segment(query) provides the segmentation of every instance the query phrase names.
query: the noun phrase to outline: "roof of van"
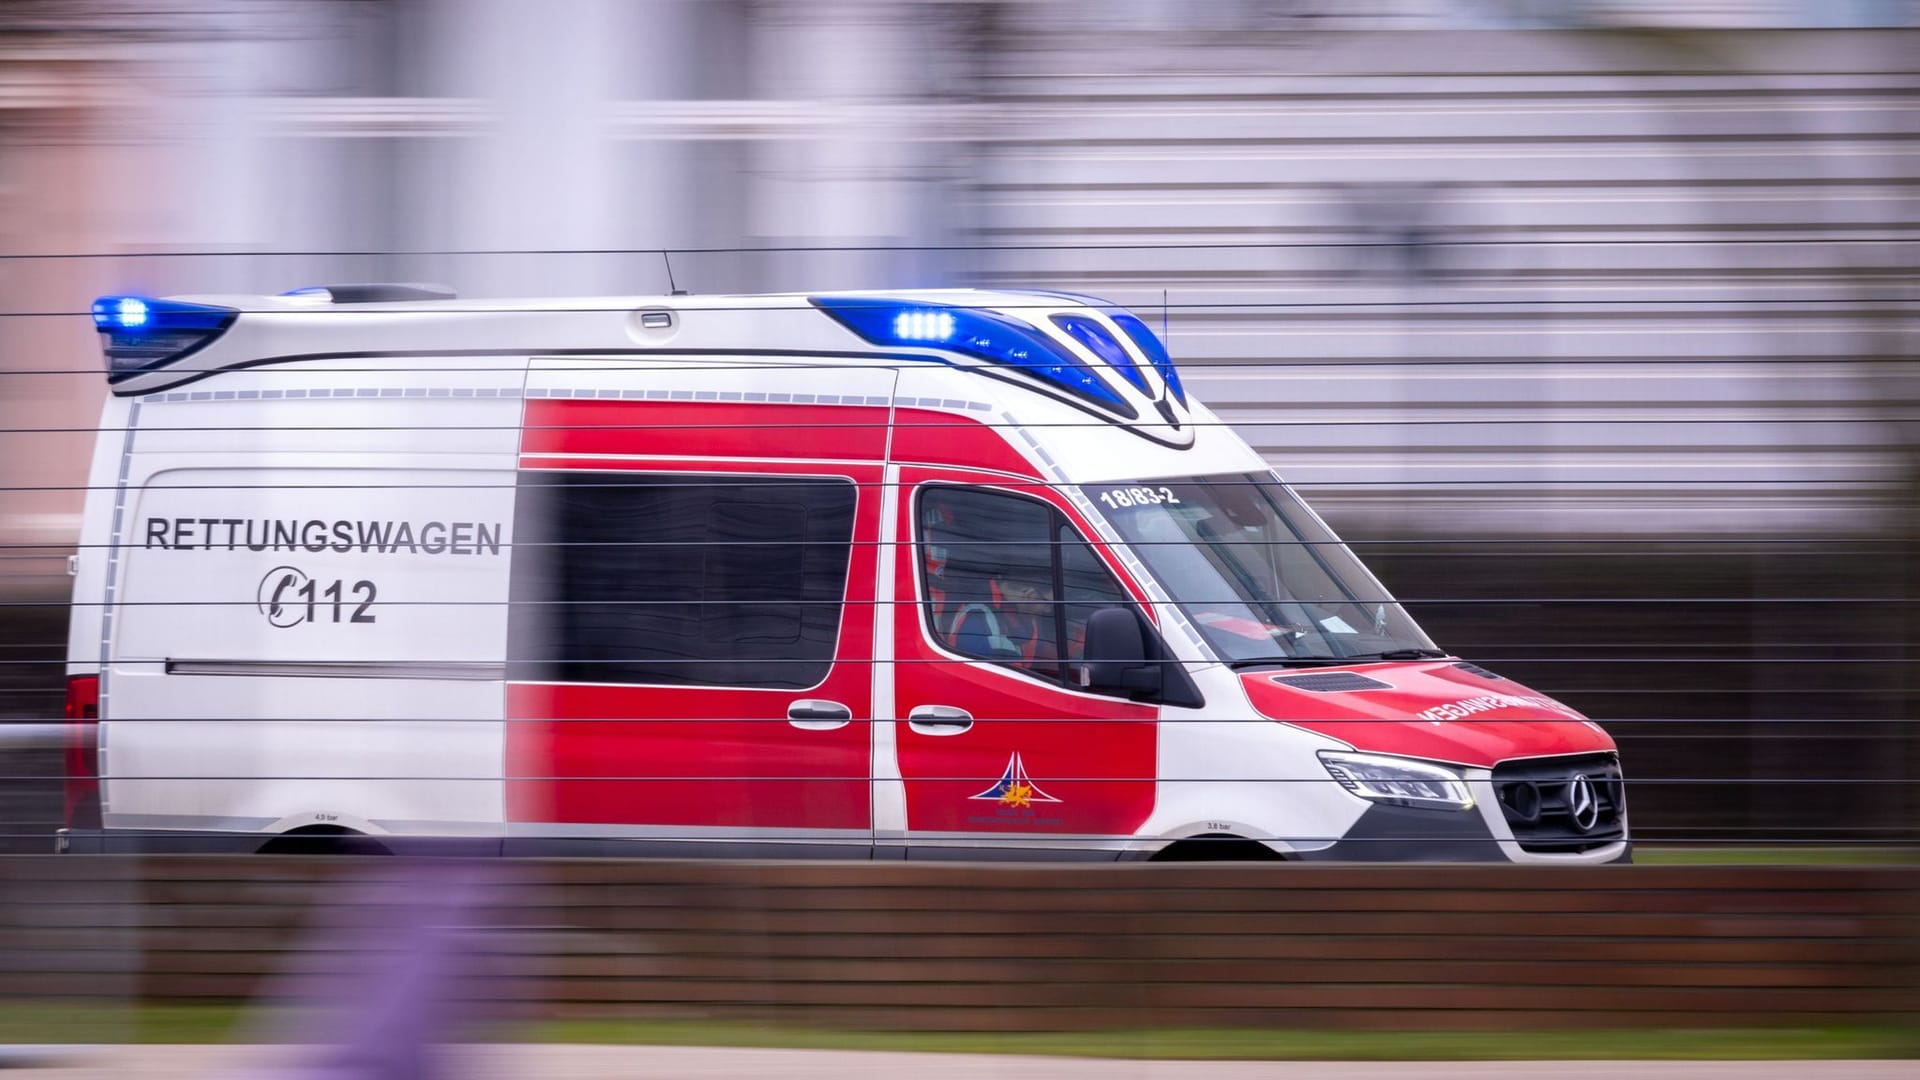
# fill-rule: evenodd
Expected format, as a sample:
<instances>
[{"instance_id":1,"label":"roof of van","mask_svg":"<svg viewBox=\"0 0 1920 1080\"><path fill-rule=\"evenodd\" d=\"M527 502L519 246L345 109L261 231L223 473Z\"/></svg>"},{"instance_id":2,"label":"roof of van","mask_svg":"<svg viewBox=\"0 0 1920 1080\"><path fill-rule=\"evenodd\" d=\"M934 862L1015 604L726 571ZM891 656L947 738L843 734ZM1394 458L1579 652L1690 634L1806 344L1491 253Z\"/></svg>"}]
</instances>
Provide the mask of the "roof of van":
<instances>
[{"instance_id":1,"label":"roof of van","mask_svg":"<svg viewBox=\"0 0 1920 1080\"><path fill-rule=\"evenodd\" d=\"M244 313L311 311L332 309L421 312L519 312L628 311L640 308L662 307L692 310L749 310L763 308L806 308L815 297L858 298L1004 309L1118 306L1097 298L1036 290L994 290L963 288L907 290L859 290L748 294L642 294L568 297L426 298L336 301L325 290L338 287L319 286L276 294L184 294L165 298L169 300L228 307Z\"/></svg>"},{"instance_id":2,"label":"roof of van","mask_svg":"<svg viewBox=\"0 0 1920 1080\"><path fill-rule=\"evenodd\" d=\"M549 355L748 354L939 364L1031 390L1129 428L1180 428L1188 411L1185 391L1165 347L1142 320L1109 301L1067 293L1015 290L942 289L761 294L457 299L441 286L365 284L315 287L278 295L190 295L164 298L102 297L93 308L116 394L145 393L237 368L351 356L517 354Z\"/></svg>"}]
</instances>

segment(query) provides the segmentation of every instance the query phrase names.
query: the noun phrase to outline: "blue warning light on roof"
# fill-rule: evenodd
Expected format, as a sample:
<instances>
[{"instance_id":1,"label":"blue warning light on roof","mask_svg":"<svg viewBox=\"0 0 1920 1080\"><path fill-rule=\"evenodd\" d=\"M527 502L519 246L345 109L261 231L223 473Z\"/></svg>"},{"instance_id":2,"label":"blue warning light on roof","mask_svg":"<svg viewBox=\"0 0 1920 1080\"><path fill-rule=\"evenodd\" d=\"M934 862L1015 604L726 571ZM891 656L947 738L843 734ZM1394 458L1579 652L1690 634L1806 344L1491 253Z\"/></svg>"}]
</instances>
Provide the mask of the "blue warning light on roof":
<instances>
[{"instance_id":1,"label":"blue warning light on roof","mask_svg":"<svg viewBox=\"0 0 1920 1080\"><path fill-rule=\"evenodd\" d=\"M1107 384L1087 363L1038 329L999 314L978 309L869 297L825 297L812 297L810 301L866 341L875 345L936 347L1023 372L1128 419L1137 419L1138 411Z\"/></svg>"},{"instance_id":2,"label":"blue warning light on roof","mask_svg":"<svg viewBox=\"0 0 1920 1080\"><path fill-rule=\"evenodd\" d=\"M93 306L96 325L102 328L108 327L131 328L142 326L148 321L149 311L146 301L137 297L105 298Z\"/></svg>"},{"instance_id":3,"label":"blue warning light on roof","mask_svg":"<svg viewBox=\"0 0 1920 1080\"><path fill-rule=\"evenodd\" d=\"M1160 374L1168 389L1183 407L1187 405L1185 394L1176 368L1165 346L1144 322L1130 313L1115 310L1108 312L1109 316L1134 342Z\"/></svg>"},{"instance_id":4,"label":"blue warning light on roof","mask_svg":"<svg viewBox=\"0 0 1920 1080\"><path fill-rule=\"evenodd\" d=\"M231 326L239 312L232 308L134 296L106 296L94 301L91 311L97 330L102 334L110 384L173 362L211 343Z\"/></svg>"},{"instance_id":5,"label":"blue warning light on roof","mask_svg":"<svg viewBox=\"0 0 1920 1080\"><path fill-rule=\"evenodd\" d=\"M952 339L956 329L956 323L950 311L906 310L895 315L893 327L895 336L904 341L946 342Z\"/></svg>"},{"instance_id":6,"label":"blue warning light on roof","mask_svg":"<svg viewBox=\"0 0 1920 1080\"><path fill-rule=\"evenodd\" d=\"M1152 391L1138 365L1119 343L1097 320L1082 315L1054 315L1051 320L1077 341L1084 345L1142 392L1151 395Z\"/></svg>"},{"instance_id":7,"label":"blue warning light on roof","mask_svg":"<svg viewBox=\"0 0 1920 1080\"><path fill-rule=\"evenodd\" d=\"M1183 408L1187 404L1183 387L1174 363L1163 341L1139 318L1111 301L1082 294L1047 290L1020 290L1021 294L1067 300L1101 311L1114 321L1137 346L1160 375L1168 390ZM1122 368L1122 373L1139 386L1144 380L1133 378L1137 373ZM1099 352L1098 348L1076 334L1076 338Z\"/></svg>"}]
</instances>

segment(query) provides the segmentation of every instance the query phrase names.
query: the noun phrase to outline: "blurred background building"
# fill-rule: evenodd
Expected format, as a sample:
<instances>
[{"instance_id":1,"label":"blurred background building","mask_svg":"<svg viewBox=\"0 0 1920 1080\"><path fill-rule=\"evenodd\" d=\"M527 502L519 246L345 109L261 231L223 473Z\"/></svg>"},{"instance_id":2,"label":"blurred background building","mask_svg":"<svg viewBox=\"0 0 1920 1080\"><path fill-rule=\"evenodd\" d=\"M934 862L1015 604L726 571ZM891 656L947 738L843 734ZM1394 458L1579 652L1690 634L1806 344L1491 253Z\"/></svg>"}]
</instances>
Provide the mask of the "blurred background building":
<instances>
[{"instance_id":1,"label":"blurred background building","mask_svg":"<svg viewBox=\"0 0 1920 1080\"><path fill-rule=\"evenodd\" d=\"M1642 836L1910 839L1920 767L1914 723L1917 241L1920 237L1920 2L1905 0L8 0L0 10L0 601L0 716L57 713L66 573L102 381L86 301L102 292L271 292L328 281L440 280L469 295L666 292L669 276L693 292L988 284L1051 287L1112 297L1163 323L1188 379L1342 530L1441 641L1604 718L1626 747Z\"/></svg>"}]
</instances>

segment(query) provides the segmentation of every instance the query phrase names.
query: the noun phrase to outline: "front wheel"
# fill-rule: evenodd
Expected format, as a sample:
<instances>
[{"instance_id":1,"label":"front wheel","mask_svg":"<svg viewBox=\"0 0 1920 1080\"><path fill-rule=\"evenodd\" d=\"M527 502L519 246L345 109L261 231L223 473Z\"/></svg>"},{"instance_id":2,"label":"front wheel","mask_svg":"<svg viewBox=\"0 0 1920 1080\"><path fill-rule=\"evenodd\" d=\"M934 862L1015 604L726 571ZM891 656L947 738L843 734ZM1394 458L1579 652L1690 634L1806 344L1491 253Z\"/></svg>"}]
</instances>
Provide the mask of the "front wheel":
<instances>
[{"instance_id":1,"label":"front wheel","mask_svg":"<svg viewBox=\"0 0 1920 1080\"><path fill-rule=\"evenodd\" d=\"M1284 857L1258 841L1228 834L1204 834L1175 841L1149 858L1153 862L1266 862L1285 861Z\"/></svg>"}]
</instances>

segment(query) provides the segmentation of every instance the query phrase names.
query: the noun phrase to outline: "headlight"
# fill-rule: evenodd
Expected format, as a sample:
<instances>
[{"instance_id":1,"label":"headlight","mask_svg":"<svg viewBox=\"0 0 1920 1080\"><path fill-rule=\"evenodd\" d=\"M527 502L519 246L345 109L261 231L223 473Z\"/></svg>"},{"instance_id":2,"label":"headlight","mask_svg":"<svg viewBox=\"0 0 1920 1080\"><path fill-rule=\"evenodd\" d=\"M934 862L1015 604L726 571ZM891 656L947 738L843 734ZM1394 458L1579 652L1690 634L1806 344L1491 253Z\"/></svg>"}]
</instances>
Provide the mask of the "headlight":
<instances>
[{"instance_id":1,"label":"headlight","mask_svg":"<svg viewBox=\"0 0 1920 1080\"><path fill-rule=\"evenodd\" d=\"M1332 777L1348 790L1362 797L1387 805L1444 810L1465 810L1474 807L1473 797L1459 774L1442 766L1401 758L1352 753L1321 751L1319 758Z\"/></svg>"}]
</instances>

